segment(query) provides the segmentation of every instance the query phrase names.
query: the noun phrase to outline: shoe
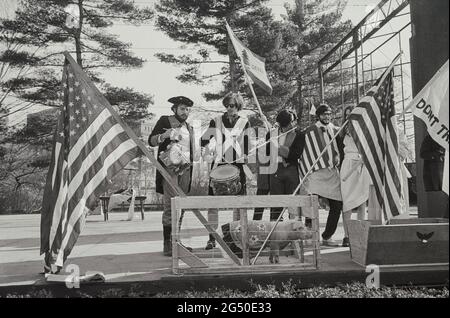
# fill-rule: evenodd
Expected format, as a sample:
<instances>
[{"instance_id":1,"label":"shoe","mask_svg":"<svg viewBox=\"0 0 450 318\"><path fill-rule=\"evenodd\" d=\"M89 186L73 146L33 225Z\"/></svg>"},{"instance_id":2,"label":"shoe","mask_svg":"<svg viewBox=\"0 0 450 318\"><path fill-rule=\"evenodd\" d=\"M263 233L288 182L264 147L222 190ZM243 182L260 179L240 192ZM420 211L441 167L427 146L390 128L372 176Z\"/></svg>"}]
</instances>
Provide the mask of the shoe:
<instances>
[{"instance_id":1,"label":"shoe","mask_svg":"<svg viewBox=\"0 0 450 318\"><path fill-rule=\"evenodd\" d=\"M344 237L342 244L342 247L349 247L350 245L349 239L348 237Z\"/></svg>"},{"instance_id":2,"label":"shoe","mask_svg":"<svg viewBox=\"0 0 450 318\"><path fill-rule=\"evenodd\" d=\"M216 242L213 240L208 240L207 245L206 244L205 250L209 250L215 248L216 246Z\"/></svg>"},{"instance_id":3,"label":"shoe","mask_svg":"<svg viewBox=\"0 0 450 318\"><path fill-rule=\"evenodd\" d=\"M338 247L339 245L338 243L334 241L330 238L331 239L322 239L322 245L325 246L334 247Z\"/></svg>"}]
</instances>

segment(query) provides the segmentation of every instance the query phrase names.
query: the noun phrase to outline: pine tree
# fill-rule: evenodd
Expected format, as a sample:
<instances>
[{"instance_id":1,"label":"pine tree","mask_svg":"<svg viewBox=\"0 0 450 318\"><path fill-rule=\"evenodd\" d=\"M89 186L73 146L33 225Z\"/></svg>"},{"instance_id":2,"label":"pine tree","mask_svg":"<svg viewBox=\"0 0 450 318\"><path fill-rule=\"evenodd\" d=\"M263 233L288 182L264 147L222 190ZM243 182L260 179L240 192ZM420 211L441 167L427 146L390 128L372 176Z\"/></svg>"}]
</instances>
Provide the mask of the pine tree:
<instances>
[{"instance_id":1,"label":"pine tree","mask_svg":"<svg viewBox=\"0 0 450 318\"><path fill-rule=\"evenodd\" d=\"M135 24L149 21L153 16L153 11L147 8L140 9L131 0L106 0L101 2L94 0L24 0L16 13L15 19L0 21L0 43L4 44L5 49L0 54L0 63L11 69L26 70L18 74L11 74L0 79L1 89L4 103L7 95L13 96L30 105L58 106L62 103L59 97L62 67L65 60L61 52L68 51L75 55L77 62L101 88L113 105L117 105L123 115L131 115L131 118L150 116L147 107L154 102L151 96L137 92L129 88L114 88L100 77L100 70L105 68L130 69L142 67L144 61L131 53L131 45L122 41L116 35L109 33L108 28L118 21ZM132 97L133 103L127 103L127 97Z\"/></svg>"},{"instance_id":2,"label":"pine tree","mask_svg":"<svg viewBox=\"0 0 450 318\"><path fill-rule=\"evenodd\" d=\"M342 21L342 14L347 2L346 0L297 0L293 8L287 7L287 23L286 32L290 38L294 35L292 49L296 50L292 62L295 66L296 70L289 79L289 81L295 82L295 91L290 102L297 113L299 119L305 119L309 117L308 114L311 104L316 104L320 101L319 89L318 61L350 31L352 26L350 20ZM301 126L308 125L304 121ZM329 77L328 80L334 80L334 78Z\"/></svg>"},{"instance_id":3,"label":"pine tree","mask_svg":"<svg viewBox=\"0 0 450 318\"><path fill-rule=\"evenodd\" d=\"M152 97L129 88L114 87L101 78L99 70L116 68L120 70L139 68L143 65L144 60L134 55L131 50L131 45L122 41L107 29L116 22L136 24L147 22L153 18L153 10L139 8L130 0L23 0L14 18L0 20L0 129L1 133L0 142L0 210L22 209L25 202L32 202L34 208L40 205L41 194L51 153L52 130L56 121L52 116L45 116L21 129L6 132L1 120L6 114L35 105L59 107L62 103L59 94L62 90L61 81L64 59L63 52L67 51L75 56L77 62L97 85L112 105L117 106L122 117L129 122L150 116L148 106L154 102Z\"/></svg>"},{"instance_id":4,"label":"pine tree","mask_svg":"<svg viewBox=\"0 0 450 318\"><path fill-rule=\"evenodd\" d=\"M174 40L199 46L196 57L186 55L176 56L172 54L158 53L157 56L161 61L184 66L182 75L178 76L179 81L200 84L204 84L219 76L223 79L224 91L218 92L208 92L204 94L207 100L212 100L220 98L227 91L231 90L238 91L243 84L242 73L239 69L237 58L232 45L227 36L225 21L227 21L240 39L245 43L251 29L260 27L263 22L270 24L273 19L271 10L262 5L268 0L161 0L156 7L157 13L157 27ZM207 76L201 74L200 66L204 64L213 64L223 65L219 73ZM260 55L264 56L266 47L250 48L251 50ZM225 57L218 60L212 60L211 56L214 52Z\"/></svg>"}]
</instances>

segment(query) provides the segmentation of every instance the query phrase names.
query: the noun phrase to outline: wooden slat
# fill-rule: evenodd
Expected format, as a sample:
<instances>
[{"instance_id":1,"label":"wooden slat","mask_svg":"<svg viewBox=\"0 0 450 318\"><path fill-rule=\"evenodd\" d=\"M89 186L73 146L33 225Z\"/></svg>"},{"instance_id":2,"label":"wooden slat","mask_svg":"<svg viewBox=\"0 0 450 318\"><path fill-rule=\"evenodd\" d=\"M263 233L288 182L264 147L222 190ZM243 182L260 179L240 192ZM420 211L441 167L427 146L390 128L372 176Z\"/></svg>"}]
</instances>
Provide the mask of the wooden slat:
<instances>
[{"instance_id":1,"label":"wooden slat","mask_svg":"<svg viewBox=\"0 0 450 318\"><path fill-rule=\"evenodd\" d=\"M295 256L303 263L304 263L304 254L303 241L301 240L297 240L295 241L291 241L291 247L293 250Z\"/></svg>"},{"instance_id":2,"label":"wooden slat","mask_svg":"<svg viewBox=\"0 0 450 318\"><path fill-rule=\"evenodd\" d=\"M353 220L349 220L348 225L349 236L350 244L350 249L352 261L364 266L366 265L367 255L367 248L370 222L366 221Z\"/></svg>"},{"instance_id":3,"label":"wooden slat","mask_svg":"<svg viewBox=\"0 0 450 318\"><path fill-rule=\"evenodd\" d=\"M310 263L300 263L293 265L291 264L287 265L279 264L275 265L241 266L225 266L213 268L212 267L204 268L180 268L180 272L190 274L188 273L195 274L241 274L259 272L290 272L300 270L316 270L315 265Z\"/></svg>"},{"instance_id":4,"label":"wooden slat","mask_svg":"<svg viewBox=\"0 0 450 318\"><path fill-rule=\"evenodd\" d=\"M208 266L199 258L195 255L188 251L185 247L178 243L177 244L177 252L178 258L184 262L187 265L192 268L207 268Z\"/></svg>"},{"instance_id":5,"label":"wooden slat","mask_svg":"<svg viewBox=\"0 0 450 318\"><path fill-rule=\"evenodd\" d=\"M449 226L449 223L409 223L407 224L399 224L379 225L371 225L371 228L384 228L388 227L393 228L411 228L420 226L431 227L435 227L444 229Z\"/></svg>"},{"instance_id":6,"label":"wooden slat","mask_svg":"<svg viewBox=\"0 0 450 318\"><path fill-rule=\"evenodd\" d=\"M215 208L219 209L230 208L228 209L237 208L250 208L259 207L263 208L278 207L296 207L311 206L311 196L277 195L259 196L253 195L255 196L214 196L213 198L210 196L206 196L186 197L180 198L180 207L183 209L193 209L201 207L203 209Z\"/></svg>"},{"instance_id":7,"label":"wooden slat","mask_svg":"<svg viewBox=\"0 0 450 318\"><path fill-rule=\"evenodd\" d=\"M300 260L303 264L305 261L304 244L303 240L299 240L298 242L300 251Z\"/></svg>"},{"instance_id":8,"label":"wooden slat","mask_svg":"<svg viewBox=\"0 0 450 318\"><path fill-rule=\"evenodd\" d=\"M181 211L176 200L171 200L171 219L172 225L171 223L172 230L171 234L172 252L172 270L174 274L178 274L179 272L179 258L177 244L179 240L179 229L177 225L179 216L181 213Z\"/></svg>"},{"instance_id":9,"label":"wooden slat","mask_svg":"<svg viewBox=\"0 0 450 318\"><path fill-rule=\"evenodd\" d=\"M394 219L396 218L389 220L389 225L402 224L422 224L441 223L449 223L449 219L439 218L418 218L398 219Z\"/></svg>"},{"instance_id":10,"label":"wooden slat","mask_svg":"<svg viewBox=\"0 0 450 318\"><path fill-rule=\"evenodd\" d=\"M312 230L314 231L313 236L313 261L316 268L316 269L320 269L321 265L320 246L320 226L319 222L318 201L318 197L316 196L311 196L312 208L311 210L312 214Z\"/></svg>"},{"instance_id":11,"label":"wooden slat","mask_svg":"<svg viewBox=\"0 0 450 318\"><path fill-rule=\"evenodd\" d=\"M382 269L402 269L402 270L410 268L414 268L418 267L426 269L428 268L443 267L447 267L447 269L449 265L448 261L447 263L440 263L412 264L395 264L381 265L377 265Z\"/></svg>"},{"instance_id":12,"label":"wooden slat","mask_svg":"<svg viewBox=\"0 0 450 318\"><path fill-rule=\"evenodd\" d=\"M369 188L368 209L368 220L381 220L381 215L382 213L381 208L378 202L374 185L370 185Z\"/></svg>"},{"instance_id":13,"label":"wooden slat","mask_svg":"<svg viewBox=\"0 0 450 318\"><path fill-rule=\"evenodd\" d=\"M250 265L249 248L248 226L247 209L239 209L240 217L241 229L242 237L241 235L241 240L243 255L243 265Z\"/></svg>"}]
</instances>

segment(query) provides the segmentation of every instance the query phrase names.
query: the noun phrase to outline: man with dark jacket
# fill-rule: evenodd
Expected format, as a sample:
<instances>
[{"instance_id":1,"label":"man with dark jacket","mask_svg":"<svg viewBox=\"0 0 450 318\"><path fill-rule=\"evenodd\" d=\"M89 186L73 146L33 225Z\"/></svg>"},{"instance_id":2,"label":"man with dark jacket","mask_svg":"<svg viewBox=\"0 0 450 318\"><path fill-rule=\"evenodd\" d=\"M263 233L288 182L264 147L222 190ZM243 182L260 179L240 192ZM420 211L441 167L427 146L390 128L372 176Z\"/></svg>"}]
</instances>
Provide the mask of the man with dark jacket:
<instances>
[{"instance_id":1,"label":"man with dark jacket","mask_svg":"<svg viewBox=\"0 0 450 318\"><path fill-rule=\"evenodd\" d=\"M438 144L429 134L423 140L420 150L420 156L423 160L423 179L424 187L426 192L436 192L435 199L440 202L447 202L447 205L442 205L441 217L449 219L448 196L442 190L443 179L444 177L444 169L445 149Z\"/></svg>"},{"instance_id":2,"label":"man with dark jacket","mask_svg":"<svg viewBox=\"0 0 450 318\"><path fill-rule=\"evenodd\" d=\"M298 161L302 153L301 137L299 133L295 128L296 124L295 115L291 112L287 110L283 110L278 113L276 120L279 125L279 128L277 132L278 137L276 141L277 145L278 153L275 159L277 162L277 168L276 172L270 175L270 194L274 195L293 194L299 183ZM270 220L275 221L277 220L283 208L271 208Z\"/></svg>"},{"instance_id":3,"label":"man with dark jacket","mask_svg":"<svg viewBox=\"0 0 450 318\"><path fill-rule=\"evenodd\" d=\"M168 101L173 104L171 109L175 114L168 116L162 116L157 122L148 140L150 146L154 147L158 146L158 160L164 167L165 165L160 156L161 153L167 151L176 143L182 157L187 159L191 164L193 160L193 129L186 121L193 103L189 98L182 96L178 96L169 99ZM163 201L164 209L162 218L164 246L163 252L165 256L172 256L171 233L171 198L175 196L171 187L158 171L156 174L156 192L164 195ZM190 167L179 173L173 170L167 169L174 183L179 185L186 194L190 189L192 169Z\"/></svg>"}]
</instances>

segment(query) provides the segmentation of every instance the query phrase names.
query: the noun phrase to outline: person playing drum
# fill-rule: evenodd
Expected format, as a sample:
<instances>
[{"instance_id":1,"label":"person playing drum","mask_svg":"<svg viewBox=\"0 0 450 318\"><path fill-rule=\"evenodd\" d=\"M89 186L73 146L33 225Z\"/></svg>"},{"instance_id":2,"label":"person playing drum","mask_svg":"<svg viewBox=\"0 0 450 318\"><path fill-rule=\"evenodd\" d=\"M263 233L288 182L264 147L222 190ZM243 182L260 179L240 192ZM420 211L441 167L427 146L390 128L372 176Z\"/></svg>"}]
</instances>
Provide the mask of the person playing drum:
<instances>
[{"instance_id":1,"label":"person playing drum","mask_svg":"<svg viewBox=\"0 0 450 318\"><path fill-rule=\"evenodd\" d=\"M190 165L193 160L193 129L186 121L189 115L190 109L193 105L193 101L186 97L182 96L169 98L168 102L173 103L171 110L175 113L170 116L161 116L150 135L148 141L150 146L154 147L158 146L158 161L167 168L172 177L172 181L178 184L182 190L186 193L190 190L191 178L191 169ZM156 171L156 192L163 195L163 201L164 211L162 216L164 245L163 246L163 252L165 256L172 256L171 233L171 198L175 196L170 186L160 173ZM183 170L176 167L183 165Z\"/></svg>"},{"instance_id":2,"label":"person playing drum","mask_svg":"<svg viewBox=\"0 0 450 318\"><path fill-rule=\"evenodd\" d=\"M249 148L249 140L250 124L246 118L239 116L239 112L245 103L240 93L229 92L224 98L222 103L226 110L224 114L210 121L209 127L203 135L201 140L202 154L205 154L205 147L209 144L212 137L215 137L216 144L215 151L215 156L210 177L223 175L225 179L230 179L233 183L233 171L238 169L239 178L238 185L231 184L229 187L217 185L210 181L209 195L219 194L242 195L246 195L246 176L244 170ZM210 209L208 212L208 221L213 228L217 230L218 224L218 213L217 209ZM210 234L205 250L215 248L215 238ZM236 209L233 213L233 220L239 220L239 215ZM226 188L230 189L228 193L223 193ZM228 165L225 167L221 166Z\"/></svg>"}]
</instances>

